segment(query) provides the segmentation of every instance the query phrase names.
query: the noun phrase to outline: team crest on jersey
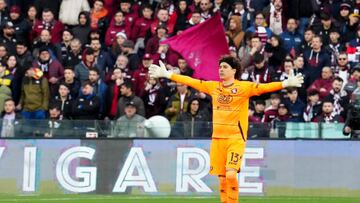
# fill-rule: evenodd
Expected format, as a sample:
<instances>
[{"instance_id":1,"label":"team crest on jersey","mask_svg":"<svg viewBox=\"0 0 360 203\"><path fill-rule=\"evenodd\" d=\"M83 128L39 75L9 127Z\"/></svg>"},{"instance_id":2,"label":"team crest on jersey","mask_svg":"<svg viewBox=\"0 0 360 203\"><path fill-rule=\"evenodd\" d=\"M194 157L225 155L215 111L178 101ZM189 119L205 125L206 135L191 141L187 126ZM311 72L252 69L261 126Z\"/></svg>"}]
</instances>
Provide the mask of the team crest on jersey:
<instances>
[{"instance_id":1,"label":"team crest on jersey","mask_svg":"<svg viewBox=\"0 0 360 203\"><path fill-rule=\"evenodd\" d=\"M234 94L238 93L237 92L237 88L235 88L230 91Z\"/></svg>"}]
</instances>

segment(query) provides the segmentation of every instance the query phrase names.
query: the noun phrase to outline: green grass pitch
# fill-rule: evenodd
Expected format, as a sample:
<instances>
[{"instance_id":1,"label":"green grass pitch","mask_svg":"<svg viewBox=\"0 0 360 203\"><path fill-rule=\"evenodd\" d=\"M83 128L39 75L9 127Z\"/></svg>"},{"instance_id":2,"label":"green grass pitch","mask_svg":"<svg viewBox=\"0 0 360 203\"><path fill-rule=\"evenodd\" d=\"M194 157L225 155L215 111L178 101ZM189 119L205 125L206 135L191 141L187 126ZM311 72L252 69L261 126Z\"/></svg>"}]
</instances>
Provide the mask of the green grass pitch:
<instances>
[{"instance_id":1,"label":"green grass pitch","mask_svg":"<svg viewBox=\"0 0 360 203\"><path fill-rule=\"evenodd\" d=\"M7 202L35 203L39 203L43 202L50 203L54 202L55 203L218 203L220 202L218 197L199 197L177 196L133 196L125 195L127 196L119 195L51 195L29 196L18 196L2 195L0 198L0 203ZM360 198L340 197L243 197L245 196L239 198L239 203L360 203Z\"/></svg>"}]
</instances>

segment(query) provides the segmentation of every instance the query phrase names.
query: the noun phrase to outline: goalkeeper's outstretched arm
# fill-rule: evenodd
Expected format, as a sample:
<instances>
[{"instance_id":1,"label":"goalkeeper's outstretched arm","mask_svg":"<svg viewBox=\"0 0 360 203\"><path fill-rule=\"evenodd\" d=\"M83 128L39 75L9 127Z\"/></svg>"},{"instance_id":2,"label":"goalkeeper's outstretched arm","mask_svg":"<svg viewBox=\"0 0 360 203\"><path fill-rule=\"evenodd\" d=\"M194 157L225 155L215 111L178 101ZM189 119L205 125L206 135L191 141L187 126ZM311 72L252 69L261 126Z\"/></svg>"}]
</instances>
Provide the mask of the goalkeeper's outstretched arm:
<instances>
[{"instance_id":1,"label":"goalkeeper's outstretched arm","mask_svg":"<svg viewBox=\"0 0 360 203\"><path fill-rule=\"evenodd\" d=\"M160 66L153 64L149 67L149 76L155 78L167 78L173 81L177 82L193 87L193 88L205 93L208 93L207 83L209 83L209 82L192 78L190 77L172 73L166 69L166 68L163 62L159 61Z\"/></svg>"}]
</instances>

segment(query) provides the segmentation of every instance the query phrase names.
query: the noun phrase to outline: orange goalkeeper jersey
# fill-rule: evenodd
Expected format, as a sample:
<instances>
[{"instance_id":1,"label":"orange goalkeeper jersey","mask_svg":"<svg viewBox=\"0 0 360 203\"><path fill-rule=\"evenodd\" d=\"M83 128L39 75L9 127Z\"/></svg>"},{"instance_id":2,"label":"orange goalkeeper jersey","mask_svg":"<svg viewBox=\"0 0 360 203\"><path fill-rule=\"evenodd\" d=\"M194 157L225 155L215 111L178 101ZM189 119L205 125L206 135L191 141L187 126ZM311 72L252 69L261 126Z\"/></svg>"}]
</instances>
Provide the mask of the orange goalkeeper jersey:
<instances>
[{"instance_id":1,"label":"orange goalkeeper jersey","mask_svg":"<svg viewBox=\"0 0 360 203\"><path fill-rule=\"evenodd\" d=\"M259 84L251 82L235 80L233 84L227 87L223 86L222 82L214 81L205 81L194 79L190 77L176 74L172 74L171 79L172 80L192 87L211 96L212 97L213 117L213 138L240 138L246 141L247 137L248 123L249 97L256 96L265 93L276 91L282 89L282 82L275 82L264 84Z\"/></svg>"}]
</instances>

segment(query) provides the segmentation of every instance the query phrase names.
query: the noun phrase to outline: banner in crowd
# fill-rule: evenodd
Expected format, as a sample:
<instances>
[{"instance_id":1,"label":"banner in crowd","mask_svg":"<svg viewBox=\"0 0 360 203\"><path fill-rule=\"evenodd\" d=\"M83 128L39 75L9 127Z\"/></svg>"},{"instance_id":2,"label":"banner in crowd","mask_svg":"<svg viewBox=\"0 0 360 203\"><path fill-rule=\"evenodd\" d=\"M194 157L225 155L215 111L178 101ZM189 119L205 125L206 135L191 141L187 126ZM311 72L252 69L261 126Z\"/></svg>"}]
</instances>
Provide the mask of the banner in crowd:
<instances>
[{"instance_id":1,"label":"banner in crowd","mask_svg":"<svg viewBox=\"0 0 360 203\"><path fill-rule=\"evenodd\" d=\"M213 17L200 24L186 30L180 34L170 38L162 42L162 44L167 44L174 50L180 54L186 60L188 64L194 71L194 77L199 79L208 80L219 80L218 67L218 62L221 56L229 53L229 49L226 41L224 29L223 25L222 25L220 13L216 13Z\"/></svg>"},{"instance_id":2,"label":"banner in crowd","mask_svg":"<svg viewBox=\"0 0 360 203\"><path fill-rule=\"evenodd\" d=\"M26 139L20 140L0 140L0 193L17 194L53 194L78 193L156 195L197 195L201 196L218 195L218 183L217 178L208 174L209 168L209 150L210 140L84 140L76 140ZM306 195L319 196L323 195L328 196L340 195L360 197L360 171L360 142L354 141L305 141L299 140L277 141L253 140L248 142L239 177L240 195L249 195L270 196L274 195L299 196Z\"/></svg>"}]
</instances>

